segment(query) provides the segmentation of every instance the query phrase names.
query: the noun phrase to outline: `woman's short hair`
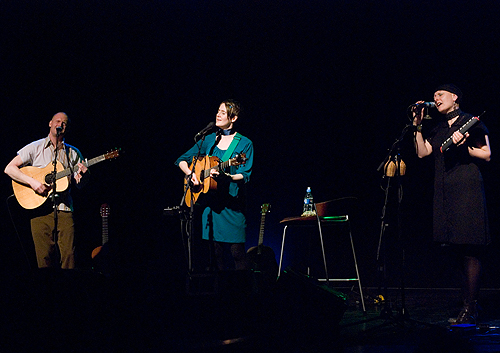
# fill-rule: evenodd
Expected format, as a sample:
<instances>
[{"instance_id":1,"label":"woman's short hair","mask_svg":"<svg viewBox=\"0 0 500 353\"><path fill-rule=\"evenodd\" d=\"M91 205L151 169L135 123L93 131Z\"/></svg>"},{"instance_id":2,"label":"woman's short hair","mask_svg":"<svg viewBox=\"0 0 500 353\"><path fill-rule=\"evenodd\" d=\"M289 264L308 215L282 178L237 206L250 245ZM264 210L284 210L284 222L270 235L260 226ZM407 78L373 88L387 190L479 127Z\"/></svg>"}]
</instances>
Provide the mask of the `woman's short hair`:
<instances>
[{"instance_id":1,"label":"woman's short hair","mask_svg":"<svg viewBox=\"0 0 500 353\"><path fill-rule=\"evenodd\" d=\"M235 116L239 116L241 112L241 106L239 102L235 100L229 99L222 102L223 103L225 104L227 111L228 118L231 118Z\"/></svg>"}]
</instances>

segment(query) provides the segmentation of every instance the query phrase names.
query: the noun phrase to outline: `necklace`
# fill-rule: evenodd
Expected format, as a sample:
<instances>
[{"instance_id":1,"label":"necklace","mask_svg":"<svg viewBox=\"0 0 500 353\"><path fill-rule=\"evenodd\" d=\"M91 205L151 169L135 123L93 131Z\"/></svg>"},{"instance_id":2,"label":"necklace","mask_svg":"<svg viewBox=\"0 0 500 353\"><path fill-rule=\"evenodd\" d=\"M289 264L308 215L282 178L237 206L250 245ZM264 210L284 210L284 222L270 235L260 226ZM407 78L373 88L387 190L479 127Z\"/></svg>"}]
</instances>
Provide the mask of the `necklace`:
<instances>
[{"instance_id":1,"label":"necklace","mask_svg":"<svg viewBox=\"0 0 500 353\"><path fill-rule=\"evenodd\" d=\"M457 109L450 112L446 114L446 119L449 120L450 120L460 115L462 112L458 107Z\"/></svg>"}]
</instances>

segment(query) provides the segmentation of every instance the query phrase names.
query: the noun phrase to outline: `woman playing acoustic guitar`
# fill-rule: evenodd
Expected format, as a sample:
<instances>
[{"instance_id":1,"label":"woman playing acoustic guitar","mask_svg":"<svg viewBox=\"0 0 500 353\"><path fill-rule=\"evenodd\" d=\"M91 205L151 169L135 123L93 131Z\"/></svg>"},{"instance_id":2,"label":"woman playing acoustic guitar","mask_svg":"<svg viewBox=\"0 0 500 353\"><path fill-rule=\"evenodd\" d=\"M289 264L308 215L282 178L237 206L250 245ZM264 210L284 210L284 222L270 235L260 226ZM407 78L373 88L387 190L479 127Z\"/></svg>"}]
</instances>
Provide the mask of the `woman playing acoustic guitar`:
<instances>
[{"instance_id":1,"label":"woman playing acoustic guitar","mask_svg":"<svg viewBox=\"0 0 500 353\"><path fill-rule=\"evenodd\" d=\"M189 150L177 159L175 163L184 173L191 188L186 204L197 201L197 194L201 193L205 194L197 204L203 208L202 219L202 237L206 240L213 240L215 256L219 270L233 268L233 264L224 264L224 250L230 250L234 263L234 269L248 269L248 263L245 252L246 229L245 204L245 184L249 181L252 170L253 160L253 145L252 141L233 130L241 110L239 103L232 100L226 100L220 104L216 117L215 124L217 131L208 135L199 141ZM201 166L206 165L210 166L205 170L200 172L196 167L196 165ZM205 184L216 182L216 187L201 187ZM193 162L196 156L203 156L197 160L193 173Z\"/></svg>"}]
</instances>

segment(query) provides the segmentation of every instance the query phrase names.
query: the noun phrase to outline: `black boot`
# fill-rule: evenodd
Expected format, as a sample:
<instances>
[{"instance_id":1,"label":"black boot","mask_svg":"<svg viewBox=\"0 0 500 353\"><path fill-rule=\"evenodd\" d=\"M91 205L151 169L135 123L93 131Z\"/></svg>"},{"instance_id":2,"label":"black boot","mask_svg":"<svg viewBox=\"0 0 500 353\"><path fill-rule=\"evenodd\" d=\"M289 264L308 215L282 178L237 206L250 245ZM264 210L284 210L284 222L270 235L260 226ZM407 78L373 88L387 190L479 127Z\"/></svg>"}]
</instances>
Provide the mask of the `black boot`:
<instances>
[{"instance_id":1,"label":"black boot","mask_svg":"<svg viewBox=\"0 0 500 353\"><path fill-rule=\"evenodd\" d=\"M451 319L450 322L452 325L467 324L475 325L477 321L478 311L478 309L477 300L475 300L471 302L464 301L464 305L457 318L455 319Z\"/></svg>"}]
</instances>

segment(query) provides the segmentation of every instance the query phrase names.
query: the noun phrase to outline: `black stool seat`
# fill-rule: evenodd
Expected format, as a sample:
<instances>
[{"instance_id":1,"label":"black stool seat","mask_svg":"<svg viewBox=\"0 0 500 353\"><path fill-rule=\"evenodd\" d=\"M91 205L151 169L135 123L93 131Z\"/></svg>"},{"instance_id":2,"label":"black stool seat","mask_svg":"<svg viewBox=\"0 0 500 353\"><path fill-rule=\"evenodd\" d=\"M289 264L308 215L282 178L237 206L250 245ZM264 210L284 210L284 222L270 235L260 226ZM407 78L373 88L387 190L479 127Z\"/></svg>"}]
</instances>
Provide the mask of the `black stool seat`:
<instances>
[{"instance_id":1,"label":"black stool seat","mask_svg":"<svg viewBox=\"0 0 500 353\"><path fill-rule=\"evenodd\" d=\"M353 197L348 197L344 198L313 204L316 215L310 216L301 216L287 217L279 222L284 225L278 273L278 279L281 273L286 233L288 226L318 226L319 233L325 273L325 279L318 279L318 281L333 282L349 282L354 281L358 283L363 311L366 314L364 299L355 250L350 224L349 213L344 213L340 210L354 212L353 204L358 200ZM347 222L349 231L349 235L354 263L355 267L356 277L354 278L341 279L329 278L324 246L323 240L322 225L332 225L343 222Z\"/></svg>"}]
</instances>

